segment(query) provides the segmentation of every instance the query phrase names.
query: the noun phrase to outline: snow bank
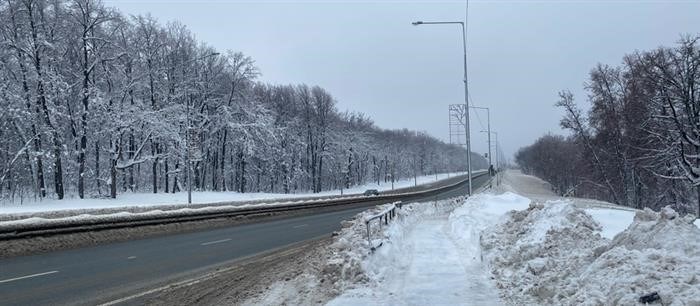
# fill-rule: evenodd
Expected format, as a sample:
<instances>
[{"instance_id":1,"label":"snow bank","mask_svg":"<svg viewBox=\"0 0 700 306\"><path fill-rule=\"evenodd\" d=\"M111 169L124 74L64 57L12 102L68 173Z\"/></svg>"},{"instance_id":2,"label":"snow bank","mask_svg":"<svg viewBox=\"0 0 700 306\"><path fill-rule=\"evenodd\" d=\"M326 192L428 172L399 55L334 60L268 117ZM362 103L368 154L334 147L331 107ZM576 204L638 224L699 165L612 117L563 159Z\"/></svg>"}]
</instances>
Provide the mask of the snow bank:
<instances>
[{"instance_id":1,"label":"snow bank","mask_svg":"<svg viewBox=\"0 0 700 306\"><path fill-rule=\"evenodd\" d=\"M42 226L46 227L53 226L72 225L77 223L86 222L94 224L124 221L135 221L156 218L179 217L184 217L192 215L222 213L241 211L246 209L277 206L284 205L289 205L289 203L264 204L255 204L233 205L210 206L194 208L184 208L169 210L150 210L143 212L136 213L128 212L120 212L96 215L90 214L83 214L66 217L54 218L32 217L14 220L0 221L0 230L4 231L24 229L28 227L33 227Z\"/></svg>"},{"instance_id":2,"label":"snow bank","mask_svg":"<svg viewBox=\"0 0 700 306\"><path fill-rule=\"evenodd\" d=\"M385 233L390 239L371 256L365 259L363 266L369 282L345 291L342 295L332 300L328 305L336 306L353 305L499 305L498 292L489 277L489 273L484 269L479 256L479 232L492 224L510 210L527 208L530 200L512 193L498 194L477 194L465 200L457 199L452 203L440 203L436 205L420 205L408 207L415 210L387 229Z\"/></svg>"},{"instance_id":3,"label":"snow bank","mask_svg":"<svg viewBox=\"0 0 700 306\"><path fill-rule=\"evenodd\" d=\"M668 207L658 214L649 210L637 212L631 225L611 240L603 237L613 235L621 226L619 221L604 229L589 213L565 201L532 204L524 211L510 212L504 220L483 233L481 244L485 262L491 266L491 270L505 302L516 304L573 305L632 305L637 303L640 296L657 291L664 305L700 305L700 240L700 230L693 223L695 216L681 218ZM606 212L608 220L615 217L615 213ZM602 212L595 212L600 220Z\"/></svg>"},{"instance_id":4,"label":"snow bank","mask_svg":"<svg viewBox=\"0 0 700 306\"><path fill-rule=\"evenodd\" d=\"M460 198L427 203L413 203L396 210L398 216L386 226L371 226L373 240L371 246L368 242L365 220L389 208L392 204L377 206L358 214L352 220L341 222L342 229L334 235L332 242L315 257L311 259L296 278L275 283L263 295L244 302L243 305L301 305L325 303L345 291L361 287L370 287L379 282L398 265L402 264L401 253L396 251L400 246L408 227L422 219L437 214L443 214L460 204L464 199ZM373 253L370 248L382 244Z\"/></svg>"},{"instance_id":5,"label":"snow bank","mask_svg":"<svg viewBox=\"0 0 700 306\"><path fill-rule=\"evenodd\" d=\"M583 210L587 213L592 216L594 220L600 224L602 228L601 235L605 238L612 239L617 234L628 228L630 224L632 224L635 214L634 210L609 209L595 208L591 208Z\"/></svg>"},{"instance_id":6,"label":"snow bank","mask_svg":"<svg viewBox=\"0 0 700 306\"><path fill-rule=\"evenodd\" d=\"M463 205L457 208L449 215L448 222L449 231L451 235L464 251L471 257L478 257L480 253L480 247L478 243L482 231L491 225L495 223L509 211L526 209L530 203L530 199L521 196L511 192L507 192L499 195L484 193L477 194L467 199Z\"/></svg>"}]
</instances>

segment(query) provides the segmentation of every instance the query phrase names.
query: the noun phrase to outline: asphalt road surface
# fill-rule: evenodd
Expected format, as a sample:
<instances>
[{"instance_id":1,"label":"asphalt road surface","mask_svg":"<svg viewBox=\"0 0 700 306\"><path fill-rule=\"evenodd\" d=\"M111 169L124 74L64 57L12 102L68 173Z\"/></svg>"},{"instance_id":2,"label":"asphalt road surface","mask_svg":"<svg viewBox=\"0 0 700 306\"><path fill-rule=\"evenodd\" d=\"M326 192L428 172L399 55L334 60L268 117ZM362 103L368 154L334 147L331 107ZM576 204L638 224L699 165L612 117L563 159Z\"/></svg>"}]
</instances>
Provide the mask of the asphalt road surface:
<instances>
[{"instance_id":1,"label":"asphalt road surface","mask_svg":"<svg viewBox=\"0 0 700 306\"><path fill-rule=\"evenodd\" d=\"M383 204L379 201L362 206L331 212L327 212L202 231L169 235L143 239L6 259L0 259L0 305L56 305L97 304L110 302L196 275L250 256L328 234L339 229L341 221L349 218L373 205ZM467 184L462 184L437 196L419 197L406 202L424 201L447 198L467 194ZM488 176L484 175L473 179L474 190L488 181Z\"/></svg>"}]
</instances>

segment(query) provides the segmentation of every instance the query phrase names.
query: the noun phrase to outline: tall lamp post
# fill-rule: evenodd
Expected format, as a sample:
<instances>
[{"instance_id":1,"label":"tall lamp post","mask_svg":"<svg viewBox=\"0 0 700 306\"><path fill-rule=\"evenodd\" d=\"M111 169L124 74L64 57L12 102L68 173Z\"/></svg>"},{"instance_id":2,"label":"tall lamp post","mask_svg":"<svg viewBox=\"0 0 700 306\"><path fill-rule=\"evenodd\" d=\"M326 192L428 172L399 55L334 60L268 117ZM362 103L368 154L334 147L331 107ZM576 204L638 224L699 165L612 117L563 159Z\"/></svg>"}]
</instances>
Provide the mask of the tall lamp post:
<instances>
[{"instance_id":1,"label":"tall lamp post","mask_svg":"<svg viewBox=\"0 0 700 306\"><path fill-rule=\"evenodd\" d=\"M468 179L469 189L469 195L472 195L472 174L471 157L470 134L469 106L468 99L469 96L468 91L467 65L466 32L465 23L460 21L447 21L431 22L418 21L411 23L415 26L422 25L433 25L456 24L460 25L462 29L463 49L464 80L463 78L465 95L464 96L465 104L465 128L467 152Z\"/></svg>"},{"instance_id":2,"label":"tall lamp post","mask_svg":"<svg viewBox=\"0 0 700 306\"><path fill-rule=\"evenodd\" d=\"M191 132L190 109L190 96L186 101L186 131L185 140L187 165L186 175L188 188L188 204L192 204L192 192L191 169L191 150L189 140ZM217 56L221 53L215 52L184 62L187 63L197 61L207 58L208 57Z\"/></svg>"},{"instance_id":3,"label":"tall lamp post","mask_svg":"<svg viewBox=\"0 0 700 306\"><path fill-rule=\"evenodd\" d=\"M491 143L491 139L490 118L490 111L488 107L482 107L472 106L471 108L477 109L481 109L486 110L487 114L487 125L488 145L488 153L489 171L489 175L490 173L490 169L493 165L492 160Z\"/></svg>"}]
</instances>

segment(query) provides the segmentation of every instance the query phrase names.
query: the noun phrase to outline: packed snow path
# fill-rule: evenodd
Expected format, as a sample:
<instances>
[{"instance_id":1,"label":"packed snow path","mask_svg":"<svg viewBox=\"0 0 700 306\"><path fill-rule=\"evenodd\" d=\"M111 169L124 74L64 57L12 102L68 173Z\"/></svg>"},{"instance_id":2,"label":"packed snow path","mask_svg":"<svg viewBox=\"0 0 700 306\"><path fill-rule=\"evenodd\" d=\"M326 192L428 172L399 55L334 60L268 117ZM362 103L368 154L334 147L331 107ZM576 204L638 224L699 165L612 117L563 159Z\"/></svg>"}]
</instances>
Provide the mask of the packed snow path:
<instances>
[{"instance_id":1,"label":"packed snow path","mask_svg":"<svg viewBox=\"0 0 700 306\"><path fill-rule=\"evenodd\" d=\"M362 288L350 291L331 302L329 305L356 305L360 304L385 305L496 305L500 304L497 291L488 278L488 271L483 269L479 258L466 254L449 235L447 217L422 220L413 226L402 241L401 254L395 254L399 266L388 272L385 279L375 288ZM477 248L479 241L471 241Z\"/></svg>"},{"instance_id":2,"label":"packed snow path","mask_svg":"<svg viewBox=\"0 0 700 306\"><path fill-rule=\"evenodd\" d=\"M411 261L404 277L392 278L392 281L405 284L387 284L397 286L398 294L406 304L431 305L493 305L498 303L498 296L496 290L485 275L488 272L483 269L479 259L464 255L446 232L447 218L427 220L418 223L410 233L408 239L414 244L410 254ZM478 240L473 242L478 245Z\"/></svg>"}]
</instances>

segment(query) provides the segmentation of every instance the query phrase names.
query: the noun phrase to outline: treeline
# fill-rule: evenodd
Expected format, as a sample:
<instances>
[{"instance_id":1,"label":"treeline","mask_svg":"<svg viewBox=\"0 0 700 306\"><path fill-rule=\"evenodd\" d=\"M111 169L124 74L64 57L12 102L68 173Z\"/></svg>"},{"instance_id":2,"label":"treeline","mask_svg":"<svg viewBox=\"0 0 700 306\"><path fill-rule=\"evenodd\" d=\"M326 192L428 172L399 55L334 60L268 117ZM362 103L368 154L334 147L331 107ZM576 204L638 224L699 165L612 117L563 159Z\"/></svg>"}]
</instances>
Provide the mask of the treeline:
<instances>
[{"instance_id":1,"label":"treeline","mask_svg":"<svg viewBox=\"0 0 700 306\"><path fill-rule=\"evenodd\" d=\"M375 181L380 182L440 172L465 170L465 149L446 144L426 134L403 130L382 130L363 114L338 112L332 95L318 86L296 85L271 85L257 81L260 73L252 58L236 52L221 53L199 41L181 24L173 23L163 26L149 16L127 17L97 1L81 0L3 0L0 7L0 195L5 198L50 197L61 199L69 195L114 197L123 192L177 192L186 189L189 183L196 190L252 192L316 192ZM485 167L485 161L474 154L477 169ZM187 161L192 165L191 179L187 180Z\"/></svg>"},{"instance_id":2,"label":"treeline","mask_svg":"<svg viewBox=\"0 0 700 306\"><path fill-rule=\"evenodd\" d=\"M519 150L515 159L523 170L541 177L551 182L559 193L596 198L636 208L672 205L679 210L700 215L700 54L699 37L683 37L675 47L662 47L648 52L638 52L625 56L621 65L614 67L600 64L592 70L585 85L591 110L586 115L574 102L573 94L566 91L560 93L560 100L556 105L566 111L560 125L571 132L570 137L544 136L532 145Z\"/></svg>"}]
</instances>

